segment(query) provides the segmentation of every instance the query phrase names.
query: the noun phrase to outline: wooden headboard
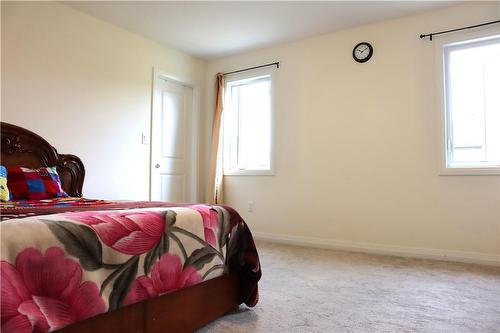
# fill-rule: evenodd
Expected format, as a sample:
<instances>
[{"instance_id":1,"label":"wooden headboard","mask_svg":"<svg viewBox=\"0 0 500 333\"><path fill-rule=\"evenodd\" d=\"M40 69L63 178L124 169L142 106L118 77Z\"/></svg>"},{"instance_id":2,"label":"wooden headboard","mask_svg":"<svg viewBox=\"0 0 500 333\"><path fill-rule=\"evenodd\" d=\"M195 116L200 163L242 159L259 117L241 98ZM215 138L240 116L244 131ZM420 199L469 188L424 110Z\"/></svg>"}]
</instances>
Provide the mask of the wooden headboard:
<instances>
[{"instance_id":1,"label":"wooden headboard","mask_svg":"<svg viewBox=\"0 0 500 333\"><path fill-rule=\"evenodd\" d=\"M28 130L5 122L1 122L1 164L5 166L19 166L31 168L35 168L47 166L56 166L61 180L63 189L71 196L81 197L85 173L84 166L82 162L77 156L68 154L58 154L57 150L44 139L40 136Z\"/></svg>"}]
</instances>

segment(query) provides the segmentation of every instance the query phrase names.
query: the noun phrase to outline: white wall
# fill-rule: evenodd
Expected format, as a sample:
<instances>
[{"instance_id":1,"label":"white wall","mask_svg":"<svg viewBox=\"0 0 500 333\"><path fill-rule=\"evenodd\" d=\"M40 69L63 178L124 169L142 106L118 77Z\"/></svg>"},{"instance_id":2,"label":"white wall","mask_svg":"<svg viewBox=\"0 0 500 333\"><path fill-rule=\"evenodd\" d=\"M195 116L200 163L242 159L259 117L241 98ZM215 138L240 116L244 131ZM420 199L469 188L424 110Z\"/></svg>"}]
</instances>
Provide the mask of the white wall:
<instances>
[{"instance_id":1,"label":"white wall","mask_svg":"<svg viewBox=\"0 0 500 333\"><path fill-rule=\"evenodd\" d=\"M196 84L201 92L200 101L204 99L205 62L161 45L77 11L60 3L50 2L2 2L1 43L2 87L1 116L2 120L30 129L44 137L62 153L72 153L81 157L86 167L86 177L83 194L88 197L119 199L148 199L149 145L141 145L141 132L149 132L152 76L153 65L179 78Z\"/></svg>"},{"instance_id":2,"label":"white wall","mask_svg":"<svg viewBox=\"0 0 500 333\"><path fill-rule=\"evenodd\" d=\"M240 211L254 232L259 235L305 243L373 249L385 249L390 253L413 253L461 256L500 263L500 176L438 176L438 117L434 43L418 39L419 34L497 19L500 15L500 2L464 4L441 10L323 35L210 62L207 74L207 87L212 87L216 73L279 60L282 67L277 71L275 85L276 114L275 118L276 176L225 176L225 198L227 203ZM353 46L366 39L374 46L374 57L366 64L354 63L351 54ZM213 109L213 95L207 94L207 108ZM247 213L247 203L254 200L254 212Z\"/></svg>"}]
</instances>

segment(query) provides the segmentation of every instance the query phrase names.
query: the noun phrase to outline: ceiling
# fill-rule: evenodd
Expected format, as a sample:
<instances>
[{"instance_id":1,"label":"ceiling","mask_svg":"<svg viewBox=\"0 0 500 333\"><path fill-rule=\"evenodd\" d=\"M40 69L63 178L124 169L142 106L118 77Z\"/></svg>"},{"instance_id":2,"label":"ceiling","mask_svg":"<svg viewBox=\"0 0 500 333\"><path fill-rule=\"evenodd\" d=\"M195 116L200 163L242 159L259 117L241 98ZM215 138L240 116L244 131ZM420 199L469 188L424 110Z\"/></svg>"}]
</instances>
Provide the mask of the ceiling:
<instances>
[{"instance_id":1,"label":"ceiling","mask_svg":"<svg viewBox=\"0 0 500 333\"><path fill-rule=\"evenodd\" d=\"M442 1L354 1L319 2L314 1L234 2L209 2L131 1L64 1L66 5L156 41L203 59L211 59L289 41L356 26L417 13L454 4L454 2Z\"/></svg>"}]
</instances>

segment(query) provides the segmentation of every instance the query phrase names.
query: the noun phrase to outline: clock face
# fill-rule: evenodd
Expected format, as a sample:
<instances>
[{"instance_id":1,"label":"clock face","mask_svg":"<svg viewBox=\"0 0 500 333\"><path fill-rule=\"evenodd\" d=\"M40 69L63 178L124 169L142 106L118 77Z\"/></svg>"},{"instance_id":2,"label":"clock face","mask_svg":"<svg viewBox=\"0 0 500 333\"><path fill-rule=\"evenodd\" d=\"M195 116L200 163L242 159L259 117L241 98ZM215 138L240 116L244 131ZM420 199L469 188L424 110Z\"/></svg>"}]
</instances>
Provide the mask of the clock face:
<instances>
[{"instance_id":1,"label":"clock face","mask_svg":"<svg viewBox=\"0 0 500 333\"><path fill-rule=\"evenodd\" d=\"M353 50L353 58L358 62L363 63L368 61L371 57L373 53L373 49L371 45L367 42L363 42L356 45Z\"/></svg>"}]
</instances>

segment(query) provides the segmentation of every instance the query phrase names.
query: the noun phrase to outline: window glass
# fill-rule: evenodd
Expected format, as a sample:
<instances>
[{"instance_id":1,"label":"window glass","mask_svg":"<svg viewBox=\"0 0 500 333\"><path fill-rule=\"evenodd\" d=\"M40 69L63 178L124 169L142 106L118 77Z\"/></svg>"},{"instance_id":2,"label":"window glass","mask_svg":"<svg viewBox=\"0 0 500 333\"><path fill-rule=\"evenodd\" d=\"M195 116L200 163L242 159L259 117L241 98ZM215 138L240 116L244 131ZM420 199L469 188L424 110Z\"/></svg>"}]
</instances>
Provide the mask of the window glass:
<instances>
[{"instance_id":1,"label":"window glass","mask_svg":"<svg viewBox=\"0 0 500 333\"><path fill-rule=\"evenodd\" d=\"M445 46L446 104L447 128L447 167L476 167L500 164L500 38L486 40L463 43L456 45Z\"/></svg>"}]
</instances>

